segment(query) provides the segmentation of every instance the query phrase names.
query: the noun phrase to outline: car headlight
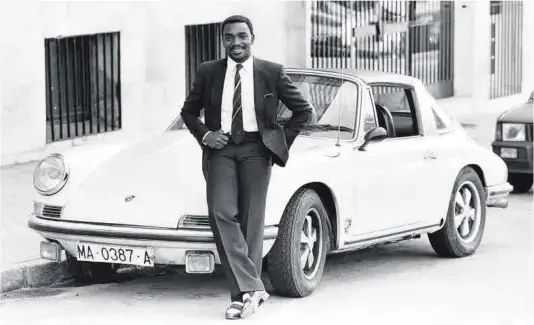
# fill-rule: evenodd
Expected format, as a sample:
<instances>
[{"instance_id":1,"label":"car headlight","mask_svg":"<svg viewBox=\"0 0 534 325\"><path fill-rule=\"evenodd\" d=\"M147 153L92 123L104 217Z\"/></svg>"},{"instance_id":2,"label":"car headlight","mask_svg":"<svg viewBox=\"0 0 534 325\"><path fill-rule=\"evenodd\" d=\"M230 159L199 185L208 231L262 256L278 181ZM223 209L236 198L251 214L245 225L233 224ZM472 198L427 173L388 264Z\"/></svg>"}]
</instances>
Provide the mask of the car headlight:
<instances>
[{"instance_id":1,"label":"car headlight","mask_svg":"<svg viewBox=\"0 0 534 325\"><path fill-rule=\"evenodd\" d=\"M503 141L525 141L526 137L526 131L525 124L507 123L503 123L502 126L502 137Z\"/></svg>"},{"instance_id":2,"label":"car headlight","mask_svg":"<svg viewBox=\"0 0 534 325\"><path fill-rule=\"evenodd\" d=\"M42 195L51 195L55 194L61 190L67 182L69 175L69 170L62 155L58 154L53 154L42 160L35 169L33 181L35 189Z\"/></svg>"}]
</instances>

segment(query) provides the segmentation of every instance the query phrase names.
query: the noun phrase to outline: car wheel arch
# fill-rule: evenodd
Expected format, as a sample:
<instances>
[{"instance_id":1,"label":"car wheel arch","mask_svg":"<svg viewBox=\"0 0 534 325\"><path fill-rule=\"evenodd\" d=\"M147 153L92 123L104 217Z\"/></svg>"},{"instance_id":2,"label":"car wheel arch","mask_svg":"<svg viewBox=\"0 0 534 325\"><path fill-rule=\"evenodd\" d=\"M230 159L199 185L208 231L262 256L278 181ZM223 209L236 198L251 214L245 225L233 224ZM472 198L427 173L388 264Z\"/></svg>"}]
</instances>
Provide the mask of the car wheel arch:
<instances>
[{"instance_id":1,"label":"car wheel arch","mask_svg":"<svg viewBox=\"0 0 534 325\"><path fill-rule=\"evenodd\" d=\"M328 218L330 222L332 232L330 237L331 241L330 245L331 249L337 249L338 247L337 242L339 229L338 228L339 223L338 216L338 204L335 196L333 192L329 186L324 183L320 182L310 182L299 187L294 193L295 194L300 190L306 188L313 190L319 195L328 214Z\"/></svg>"},{"instance_id":2,"label":"car wheel arch","mask_svg":"<svg viewBox=\"0 0 534 325\"><path fill-rule=\"evenodd\" d=\"M486 181L484 173L482 169L479 165L475 164L470 164L464 167L465 168L469 167L471 168L476 172L479 177L481 181L483 186L486 187Z\"/></svg>"},{"instance_id":3,"label":"car wheel arch","mask_svg":"<svg viewBox=\"0 0 534 325\"><path fill-rule=\"evenodd\" d=\"M469 168L473 169L480 179L481 182L483 187L485 188L487 183L485 177L483 170L478 164L474 163L470 163L465 165L460 165L459 168L448 186L449 191L453 191L455 182L457 177L461 174L463 170ZM449 199L448 197L447 200Z\"/></svg>"}]
</instances>

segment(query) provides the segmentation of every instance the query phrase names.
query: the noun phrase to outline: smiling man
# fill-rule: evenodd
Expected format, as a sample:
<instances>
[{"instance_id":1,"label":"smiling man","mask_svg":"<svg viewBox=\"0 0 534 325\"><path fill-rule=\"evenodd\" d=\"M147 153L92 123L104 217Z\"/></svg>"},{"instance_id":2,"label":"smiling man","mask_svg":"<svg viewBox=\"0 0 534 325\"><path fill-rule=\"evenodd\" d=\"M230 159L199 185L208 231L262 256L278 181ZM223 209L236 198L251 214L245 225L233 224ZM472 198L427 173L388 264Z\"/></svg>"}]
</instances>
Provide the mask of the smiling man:
<instances>
[{"instance_id":1,"label":"smiling man","mask_svg":"<svg viewBox=\"0 0 534 325\"><path fill-rule=\"evenodd\" d=\"M207 185L207 200L210 224L222 265L230 287L232 301L225 314L227 319L244 318L256 310L268 297L261 279L263 248L264 221L266 198L273 163L284 168L289 157L289 148L304 125L310 120L312 108L293 84L281 65L253 57L250 52L255 39L252 22L244 16L237 15L227 18L222 25L223 41L228 58L202 63L197 72L196 80L182 108L181 115L187 127L196 138L203 150L203 170ZM276 122L278 102L282 101L293 113L289 121L284 127ZM205 114L205 123L199 119L202 108Z\"/></svg>"}]
</instances>

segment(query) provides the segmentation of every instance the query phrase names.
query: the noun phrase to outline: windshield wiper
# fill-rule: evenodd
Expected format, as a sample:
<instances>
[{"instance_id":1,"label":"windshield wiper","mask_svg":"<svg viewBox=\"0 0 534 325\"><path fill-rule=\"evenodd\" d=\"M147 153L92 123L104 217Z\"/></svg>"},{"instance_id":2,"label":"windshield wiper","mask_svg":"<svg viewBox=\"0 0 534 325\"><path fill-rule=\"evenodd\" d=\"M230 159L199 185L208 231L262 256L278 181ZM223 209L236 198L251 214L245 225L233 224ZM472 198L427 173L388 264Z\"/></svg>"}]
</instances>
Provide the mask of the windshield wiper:
<instances>
[{"instance_id":1,"label":"windshield wiper","mask_svg":"<svg viewBox=\"0 0 534 325\"><path fill-rule=\"evenodd\" d=\"M338 130L345 132L353 132L354 130L350 128L343 126L328 124L308 124L310 125L306 125L302 128L305 130L314 130L323 131Z\"/></svg>"}]
</instances>

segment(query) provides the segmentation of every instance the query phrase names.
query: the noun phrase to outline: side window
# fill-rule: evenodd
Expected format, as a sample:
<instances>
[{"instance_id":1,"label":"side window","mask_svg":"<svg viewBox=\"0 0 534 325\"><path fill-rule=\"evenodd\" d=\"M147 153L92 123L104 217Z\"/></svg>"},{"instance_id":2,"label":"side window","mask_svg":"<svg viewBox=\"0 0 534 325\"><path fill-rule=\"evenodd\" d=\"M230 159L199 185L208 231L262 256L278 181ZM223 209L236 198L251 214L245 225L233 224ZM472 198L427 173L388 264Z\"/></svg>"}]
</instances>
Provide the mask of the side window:
<instances>
[{"instance_id":1,"label":"side window","mask_svg":"<svg viewBox=\"0 0 534 325\"><path fill-rule=\"evenodd\" d=\"M447 128L447 126L444 121L440 118L436 112L436 111L434 107L432 107L432 111L434 118L436 124L437 130L442 130Z\"/></svg>"},{"instance_id":2,"label":"side window","mask_svg":"<svg viewBox=\"0 0 534 325\"><path fill-rule=\"evenodd\" d=\"M380 105L384 106L391 112L398 112L409 113L411 110L406 90L400 87L390 86L373 86L373 93L376 103Z\"/></svg>"},{"instance_id":3,"label":"side window","mask_svg":"<svg viewBox=\"0 0 534 325\"><path fill-rule=\"evenodd\" d=\"M362 106L363 132L365 133L374 128L377 127L376 117L374 105L372 97L371 91L364 93L362 100Z\"/></svg>"},{"instance_id":4,"label":"side window","mask_svg":"<svg viewBox=\"0 0 534 325\"><path fill-rule=\"evenodd\" d=\"M329 77L301 75L297 74L289 74L294 84L303 95L305 99L309 102L314 110L314 117L312 123L303 129L300 134L317 137L338 139L338 129L341 128L339 135L340 140L349 140L353 138L356 119L356 114L358 99L358 86L351 82ZM285 120L291 116L291 111L281 102L278 113L278 121L283 124Z\"/></svg>"},{"instance_id":5,"label":"side window","mask_svg":"<svg viewBox=\"0 0 534 325\"><path fill-rule=\"evenodd\" d=\"M441 109L436 101L432 95L425 89L419 89L418 92L421 107L429 107L433 115L437 131L442 131L450 128L453 123L450 117Z\"/></svg>"},{"instance_id":6,"label":"side window","mask_svg":"<svg viewBox=\"0 0 534 325\"><path fill-rule=\"evenodd\" d=\"M379 126L386 128L389 132L387 124L384 121L389 118L387 112L391 113L392 122L395 133L395 137L406 137L419 135L418 121L416 112L414 91L410 88L405 87L398 85L373 85L372 89L378 114L383 115L378 121L382 121Z\"/></svg>"}]
</instances>

